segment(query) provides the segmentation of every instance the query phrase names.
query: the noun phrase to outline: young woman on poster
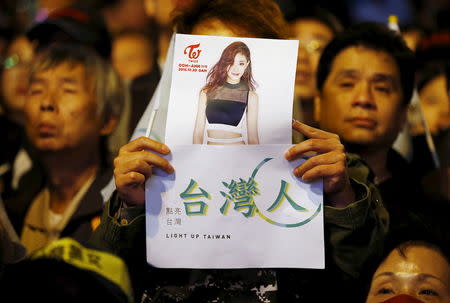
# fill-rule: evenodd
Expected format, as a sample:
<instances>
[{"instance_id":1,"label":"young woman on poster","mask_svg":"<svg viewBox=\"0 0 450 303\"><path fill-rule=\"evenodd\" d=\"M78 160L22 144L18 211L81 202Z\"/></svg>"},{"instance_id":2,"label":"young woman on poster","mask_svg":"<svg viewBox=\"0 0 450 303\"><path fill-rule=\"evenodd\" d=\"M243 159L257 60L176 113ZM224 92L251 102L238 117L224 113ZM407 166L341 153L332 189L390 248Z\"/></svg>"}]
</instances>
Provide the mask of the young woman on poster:
<instances>
[{"instance_id":1,"label":"young woman on poster","mask_svg":"<svg viewBox=\"0 0 450 303\"><path fill-rule=\"evenodd\" d=\"M247 45L242 42L233 42L225 48L218 62L212 67L207 76L207 82L200 92L198 107L193 137L193 144L229 145L259 144L258 127L258 96L255 91L255 82L252 75L250 51Z\"/></svg>"}]
</instances>

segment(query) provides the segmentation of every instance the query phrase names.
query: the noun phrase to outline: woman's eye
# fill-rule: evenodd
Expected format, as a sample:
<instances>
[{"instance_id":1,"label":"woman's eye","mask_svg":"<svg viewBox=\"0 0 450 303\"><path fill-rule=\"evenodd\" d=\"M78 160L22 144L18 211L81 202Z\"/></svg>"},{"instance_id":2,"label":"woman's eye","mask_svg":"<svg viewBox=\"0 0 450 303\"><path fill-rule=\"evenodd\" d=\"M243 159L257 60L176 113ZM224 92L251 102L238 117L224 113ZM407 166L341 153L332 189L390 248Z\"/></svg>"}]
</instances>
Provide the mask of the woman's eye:
<instances>
[{"instance_id":1,"label":"woman's eye","mask_svg":"<svg viewBox=\"0 0 450 303\"><path fill-rule=\"evenodd\" d=\"M387 288L386 287L379 289L377 292L377 294L391 294L395 292L390 288Z\"/></svg>"},{"instance_id":2,"label":"woman's eye","mask_svg":"<svg viewBox=\"0 0 450 303\"><path fill-rule=\"evenodd\" d=\"M439 294L435 291L431 289L424 289L420 291L419 294L421 295L434 296L438 296Z\"/></svg>"}]
</instances>

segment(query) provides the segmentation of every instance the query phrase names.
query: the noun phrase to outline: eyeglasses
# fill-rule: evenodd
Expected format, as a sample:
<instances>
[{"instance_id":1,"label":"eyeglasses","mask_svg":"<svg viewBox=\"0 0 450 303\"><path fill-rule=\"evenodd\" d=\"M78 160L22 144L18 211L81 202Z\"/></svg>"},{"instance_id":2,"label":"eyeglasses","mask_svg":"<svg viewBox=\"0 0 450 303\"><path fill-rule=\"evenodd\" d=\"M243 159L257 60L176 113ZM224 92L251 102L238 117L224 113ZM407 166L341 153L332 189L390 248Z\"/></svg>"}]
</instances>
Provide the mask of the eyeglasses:
<instances>
[{"instance_id":1,"label":"eyeglasses","mask_svg":"<svg viewBox=\"0 0 450 303\"><path fill-rule=\"evenodd\" d=\"M322 53L322 52L325 47L327 43L323 41L317 40L310 40L308 41L303 41L305 42L300 41L299 46L300 47L304 47L304 48L307 52L311 54L318 53Z\"/></svg>"},{"instance_id":2,"label":"eyeglasses","mask_svg":"<svg viewBox=\"0 0 450 303\"><path fill-rule=\"evenodd\" d=\"M19 66L24 67L28 67L30 64L30 62L21 60L19 55L17 54L13 54L5 58L2 64L4 68L8 70Z\"/></svg>"}]
</instances>

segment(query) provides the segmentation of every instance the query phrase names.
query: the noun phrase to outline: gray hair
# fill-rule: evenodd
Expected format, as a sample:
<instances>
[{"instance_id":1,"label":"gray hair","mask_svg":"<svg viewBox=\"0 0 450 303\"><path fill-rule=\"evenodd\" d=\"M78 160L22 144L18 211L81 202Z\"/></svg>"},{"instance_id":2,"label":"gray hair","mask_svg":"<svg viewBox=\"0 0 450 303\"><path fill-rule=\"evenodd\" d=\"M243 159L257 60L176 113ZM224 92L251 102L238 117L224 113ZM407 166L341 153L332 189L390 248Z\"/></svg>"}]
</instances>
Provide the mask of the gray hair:
<instances>
[{"instance_id":1,"label":"gray hair","mask_svg":"<svg viewBox=\"0 0 450 303\"><path fill-rule=\"evenodd\" d=\"M95 51L85 46L74 44L55 44L50 46L43 52L39 54L32 67L30 75L30 80L38 72L54 68L64 63L74 66L81 63L84 66L85 76L94 91L97 103L98 115L105 121L112 116L119 117L123 107L125 96L125 86L110 64L95 53Z\"/></svg>"}]
</instances>

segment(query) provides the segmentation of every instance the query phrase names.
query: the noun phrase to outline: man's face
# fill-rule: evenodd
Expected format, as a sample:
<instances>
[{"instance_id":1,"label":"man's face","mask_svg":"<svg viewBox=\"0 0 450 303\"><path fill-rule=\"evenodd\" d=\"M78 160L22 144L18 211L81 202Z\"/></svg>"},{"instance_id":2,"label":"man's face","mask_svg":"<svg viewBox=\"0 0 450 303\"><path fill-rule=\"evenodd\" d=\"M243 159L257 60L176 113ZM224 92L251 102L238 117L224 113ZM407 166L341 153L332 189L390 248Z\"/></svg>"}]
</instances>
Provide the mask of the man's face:
<instances>
[{"instance_id":1,"label":"man's face","mask_svg":"<svg viewBox=\"0 0 450 303\"><path fill-rule=\"evenodd\" d=\"M406 107L402 103L402 94L399 70L394 60L389 54L359 46L346 48L335 57L329 74L317 99L317 107L316 116L322 129L338 134L344 142L360 145L366 147L386 148L391 146L402 126L406 115Z\"/></svg>"},{"instance_id":2,"label":"man's face","mask_svg":"<svg viewBox=\"0 0 450 303\"><path fill-rule=\"evenodd\" d=\"M319 60L324 48L334 36L333 32L329 27L322 23L311 19L302 19L291 24L291 27L293 38L299 40L299 50L297 63L296 82L295 93L297 98L313 98L316 94L316 72Z\"/></svg>"},{"instance_id":3,"label":"man's face","mask_svg":"<svg viewBox=\"0 0 450 303\"><path fill-rule=\"evenodd\" d=\"M58 151L92 147L97 146L102 129L102 124L97 111L97 106L92 85L86 78L84 67L80 64L73 66L63 63L53 68L36 73L31 80L25 105L26 121L26 128L27 134L33 145L40 151Z\"/></svg>"}]
</instances>

